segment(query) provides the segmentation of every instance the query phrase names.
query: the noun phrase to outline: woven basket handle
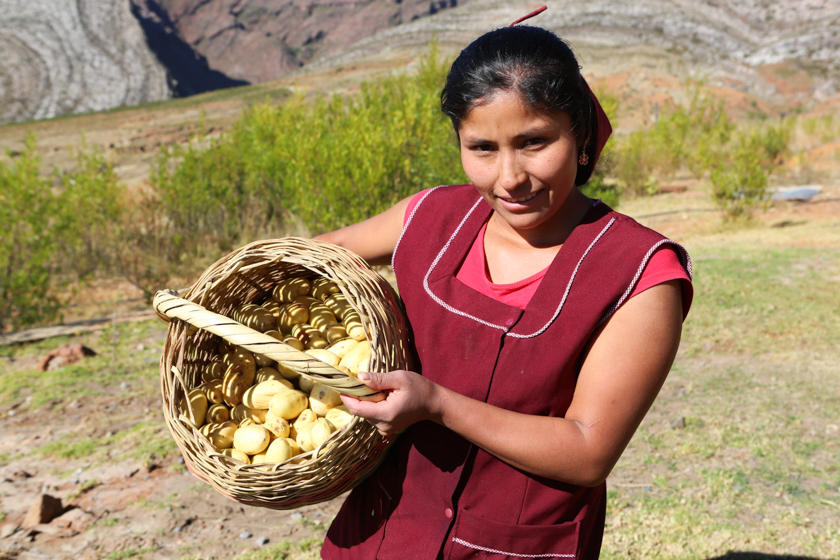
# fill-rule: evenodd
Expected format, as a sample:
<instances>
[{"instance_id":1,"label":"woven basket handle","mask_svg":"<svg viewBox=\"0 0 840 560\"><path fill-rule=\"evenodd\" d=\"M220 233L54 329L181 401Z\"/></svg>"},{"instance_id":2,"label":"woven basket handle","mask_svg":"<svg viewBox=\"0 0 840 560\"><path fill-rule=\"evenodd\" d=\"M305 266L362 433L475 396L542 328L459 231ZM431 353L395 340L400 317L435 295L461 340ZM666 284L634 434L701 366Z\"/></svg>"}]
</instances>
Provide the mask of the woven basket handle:
<instances>
[{"instance_id":1,"label":"woven basket handle","mask_svg":"<svg viewBox=\"0 0 840 560\"><path fill-rule=\"evenodd\" d=\"M167 321L175 317L195 327L205 330L222 338L231 343L267 357L294 371L311 378L340 392L368 400L380 400L385 397L382 393L371 390L357 379L306 353L298 350L272 337L244 325L225 316L208 310L200 305L180 297L173 290L161 290L156 293L153 299L153 306L158 315Z\"/></svg>"}]
</instances>

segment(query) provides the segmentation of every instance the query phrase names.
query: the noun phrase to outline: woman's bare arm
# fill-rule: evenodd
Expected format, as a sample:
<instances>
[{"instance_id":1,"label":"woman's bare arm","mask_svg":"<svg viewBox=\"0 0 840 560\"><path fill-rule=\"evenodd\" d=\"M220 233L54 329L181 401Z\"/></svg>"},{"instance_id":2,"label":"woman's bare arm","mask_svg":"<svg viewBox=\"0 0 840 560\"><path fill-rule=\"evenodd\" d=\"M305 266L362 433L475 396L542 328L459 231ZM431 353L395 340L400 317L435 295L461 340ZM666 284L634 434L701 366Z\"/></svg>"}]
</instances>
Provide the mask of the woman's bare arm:
<instances>
[{"instance_id":1,"label":"woman's bare arm","mask_svg":"<svg viewBox=\"0 0 840 560\"><path fill-rule=\"evenodd\" d=\"M371 264L388 264L401 234L403 226L404 216L411 197L407 197L389 209L366 220L314 237L317 240L330 242L352 250Z\"/></svg>"},{"instance_id":2,"label":"woman's bare arm","mask_svg":"<svg viewBox=\"0 0 840 560\"><path fill-rule=\"evenodd\" d=\"M607 477L652 403L669 371L679 344L682 321L681 287L678 281L672 281L651 288L628 300L610 319L597 337L584 360L571 405L563 418L528 415L499 408L450 391L412 372L392 372L384 374L371 374L368 384L374 388L388 390L386 400L374 403L343 397L351 412L367 418L386 436L394 436L416 421L432 420L448 427L503 461L534 474L579 485L597 485Z\"/></svg>"}]
</instances>

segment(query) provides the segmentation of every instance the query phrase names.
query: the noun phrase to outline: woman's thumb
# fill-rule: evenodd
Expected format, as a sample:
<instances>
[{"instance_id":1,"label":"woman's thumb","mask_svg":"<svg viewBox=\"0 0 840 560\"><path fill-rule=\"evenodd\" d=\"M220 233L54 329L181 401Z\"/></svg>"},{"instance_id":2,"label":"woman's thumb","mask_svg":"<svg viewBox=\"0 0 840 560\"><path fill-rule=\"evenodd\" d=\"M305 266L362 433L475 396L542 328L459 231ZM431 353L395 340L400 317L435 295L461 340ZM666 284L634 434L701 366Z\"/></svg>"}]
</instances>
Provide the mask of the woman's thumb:
<instances>
[{"instance_id":1,"label":"woman's thumb","mask_svg":"<svg viewBox=\"0 0 840 560\"><path fill-rule=\"evenodd\" d=\"M383 388L379 385L382 383L382 375L377 372L358 372L357 377L362 382L367 386L373 389L378 389Z\"/></svg>"}]
</instances>

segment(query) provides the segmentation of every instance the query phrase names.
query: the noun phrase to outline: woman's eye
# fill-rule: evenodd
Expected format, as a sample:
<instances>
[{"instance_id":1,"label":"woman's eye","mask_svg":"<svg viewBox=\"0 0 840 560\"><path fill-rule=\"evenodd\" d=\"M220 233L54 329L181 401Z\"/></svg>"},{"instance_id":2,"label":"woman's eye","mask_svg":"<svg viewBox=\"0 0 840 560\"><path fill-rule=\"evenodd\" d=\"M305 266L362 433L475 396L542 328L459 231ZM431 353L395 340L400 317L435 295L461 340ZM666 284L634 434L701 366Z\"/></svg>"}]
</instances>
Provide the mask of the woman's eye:
<instances>
[{"instance_id":1,"label":"woman's eye","mask_svg":"<svg viewBox=\"0 0 840 560\"><path fill-rule=\"evenodd\" d=\"M536 147L544 145L546 141L544 138L540 138L536 137L537 138L530 138L524 141L524 147Z\"/></svg>"},{"instance_id":2,"label":"woman's eye","mask_svg":"<svg viewBox=\"0 0 840 560\"><path fill-rule=\"evenodd\" d=\"M481 152L489 152L494 150L494 146L490 144L476 144L478 145L474 145L470 148L474 151Z\"/></svg>"}]
</instances>

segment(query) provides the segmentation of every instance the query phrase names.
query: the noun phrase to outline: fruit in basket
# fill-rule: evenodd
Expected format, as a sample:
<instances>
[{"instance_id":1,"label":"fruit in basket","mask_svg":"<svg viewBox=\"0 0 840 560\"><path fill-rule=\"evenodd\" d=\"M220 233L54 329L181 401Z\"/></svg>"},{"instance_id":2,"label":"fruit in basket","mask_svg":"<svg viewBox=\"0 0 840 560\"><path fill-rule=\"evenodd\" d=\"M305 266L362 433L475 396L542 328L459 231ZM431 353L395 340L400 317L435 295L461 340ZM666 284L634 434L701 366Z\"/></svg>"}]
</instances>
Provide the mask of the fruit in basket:
<instances>
[{"instance_id":1,"label":"fruit in basket","mask_svg":"<svg viewBox=\"0 0 840 560\"><path fill-rule=\"evenodd\" d=\"M335 427L330 422L324 418L319 418L313 422L310 429L310 435L313 449L318 447L324 443L331 435L335 431Z\"/></svg>"},{"instance_id":2,"label":"fruit in basket","mask_svg":"<svg viewBox=\"0 0 840 560\"><path fill-rule=\"evenodd\" d=\"M271 438L270 432L264 426L257 424L242 426L238 427L234 433L233 440L233 447L249 455L252 455L263 452L269 445Z\"/></svg>"},{"instance_id":3,"label":"fruit in basket","mask_svg":"<svg viewBox=\"0 0 840 560\"><path fill-rule=\"evenodd\" d=\"M291 431L291 427L288 421L284 418L275 415L268 411L265 418L264 426L271 432L274 437L288 437Z\"/></svg>"},{"instance_id":4,"label":"fruit in basket","mask_svg":"<svg viewBox=\"0 0 840 560\"><path fill-rule=\"evenodd\" d=\"M308 349L322 349L329 345L327 340L324 336L318 329L307 323L292 325L290 333L296 338Z\"/></svg>"},{"instance_id":5,"label":"fruit in basket","mask_svg":"<svg viewBox=\"0 0 840 560\"><path fill-rule=\"evenodd\" d=\"M292 383L284 379L281 378L277 379L267 379L257 383L248 388L244 393L242 399L242 403L247 407L254 409L269 409L269 403L273 396L283 391L293 390ZM280 373L277 373L278 378Z\"/></svg>"},{"instance_id":6,"label":"fruit in basket","mask_svg":"<svg viewBox=\"0 0 840 560\"><path fill-rule=\"evenodd\" d=\"M335 390L322 384L316 382L311 389L309 399L309 408L319 416L325 416L329 409L342 404L340 394Z\"/></svg>"},{"instance_id":7,"label":"fruit in basket","mask_svg":"<svg viewBox=\"0 0 840 560\"><path fill-rule=\"evenodd\" d=\"M221 450L232 447L233 443L234 433L238 430L238 426L233 421L227 421L221 423L212 425L208 432L207 436L213 446L217 449Z\"/></svg>"},{"instance_id":8,"label":"fruit in basket","mask_svg":"<svg viewBox=\"0 0 840 560\"><path fill-rule=\"evenodd\" d=\"M308 294L310 292L312 285L311 281L304 277L292 277L284 279L277 283L272 292L272 295L275 300L282 302L290 302L299 296Z\"/></svg>"},{"instance_id":9,"label":"fruit in basket","mask_svg":"<svg viewBox=\"0 0 840 560\"><path fill-rule=\"evenodd\" d=\"M196 387L188 392L186 396L181 399L181 409L182 413L188 421L196 427L201 427L205 422L205 417L208 406L207 398L204 392L200 387Z\"/></svg>"},{"instance_id":10,"label":"fruit in basket","mask_svg":"<svg viewBox=\"0 0 840 560\"><path fill-rule=\"evenodd\" d=\"M272 441L269 445L265 453L265 460L269 463L280 463L290 459L300 453L300 448L297 443L293 439L286 437L281 437Z\"/></svg>"},{"instance_id":11,"label":"fruit in basket","mask_svg":"<svg viewBox=\"0 0 840 560\"><path fill-rule=\"evenodd\" d=\"M227 421L230 419L230 409L222 403L217 403L210 406L207 411L205 421L211 423L219 423Z\"/></svg>"},{"instance_id":12,"label":"fruit in basket","mask_svg":"<svg viewBox=\"0 0 840 560\"><path fill-rule=\"evenodd\" d=\"M369 362L371 354L371 348L369 342L365 341L358 341L357 344L344 354L344 356L339 363L339 367L344 368L354 374L360 371L366 371L369 367Z\"/></svg>"},{"instance_id":13,"label":"fruit in basket","mask_svg":"<svg viewBox=\"0 0 840 560\"><path fill-rule=\"evenodd\" d=\"M313 348L305 351L306 353L323 362L328 364L332 366L336 366L340 363L340 358L335 354L327 349L321 348Z\"/></svg>"},{"instance_id":14,"label":"fruit in basket","mask_svg":"<svg viewBox=\"0 0 840 560\"><path fill-rule=\"evenodd\" d=\"M288 390L275 394L270 400L268 410L274 415L289 420L296 418L308 407L308 396L300 390Z\"/></svg>"},{"instance_id":15,"label":"fruit in basket","mask_svg":"<svg viewBox=\"0 0 840 560\"><path fill-rule=\"evenodd\" d=\"M326 413L324 417L339 430L343 429L347 425L356 417L347 410L346 405L340 404L339 405L329 409Z\"/></svg>"},{"instance_id":16,"label":"fruit in basket","mask_svg":"<svg viewBox=\"0 0 840 560\"><path fill-rule=\"evenodd\" d=\"M226 456L234 459L245 464L250 464L251 461L249 455L237 449L233 448L226 448L221 450L221 453Z\"/></svg>"},{"instance_id":17,"label":"fruit in basket","mask_svg":"<svg viewBox=\"0 0 840 560\"><path fill-rule=\"evenodd\" d=\"M216 451L243 463L283 463L302 453L312 451L323 445L335 431L343 429L356 418L344 407L337 391L272 359L221 339L214 354L200 372L200 384L181 400L181 417L200 430ZM244 304L229 314L232 318L340 370L352 375L369 367L371 349L359 314L350 304L336 283L325 278L290 277L277 282L268 300Z\"/></svg>"}]
</instances>

